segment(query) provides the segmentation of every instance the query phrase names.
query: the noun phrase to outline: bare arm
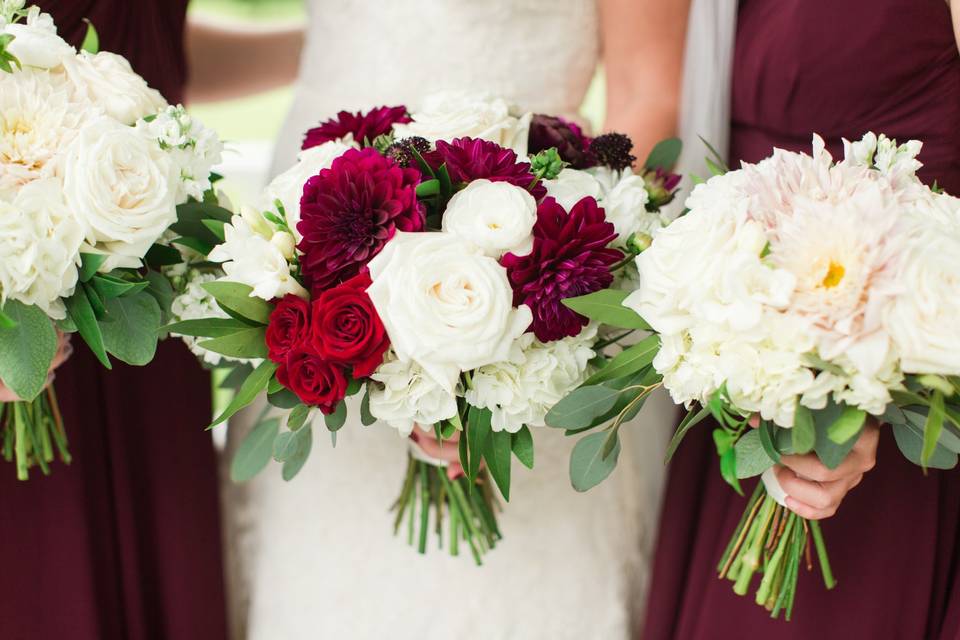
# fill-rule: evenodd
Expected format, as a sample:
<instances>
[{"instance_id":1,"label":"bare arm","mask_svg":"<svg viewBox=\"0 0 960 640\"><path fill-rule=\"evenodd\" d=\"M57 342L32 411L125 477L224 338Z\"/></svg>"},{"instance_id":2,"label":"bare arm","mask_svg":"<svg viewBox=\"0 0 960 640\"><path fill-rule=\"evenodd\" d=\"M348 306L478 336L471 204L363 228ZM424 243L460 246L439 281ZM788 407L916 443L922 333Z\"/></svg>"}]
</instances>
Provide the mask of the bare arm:
<instances>
[{"instance_id":1,"label":"bare arm","mask_svg":"<svg viewBox=\"0 0 960 640\"><path fill-rule=\"evenodd\" d=\"M957 40L958 49L960 49L960 0L947 0L950 6L954 31L956 42Z\"/></svg>"},{"instance_id":2,"label":"bare arm","mask_svg":"<svg viewBox=\"0 0 960 640\"><path fill-rule=\"evenodd\" d=\"M607 87L607 110L605 128L629 134L635 144L635 153L641 161L658 141L676 135L680 99L685 39L690 0L600 0L601 32Z\"/></svg>"},{"instance_id":3,"label":"bare arm","mask_svg":"<svg viewBox=\"0 0 960 640\"><path fill-rule=\"evenodd\" d=\"M271 89L291 83L296 78L300 54L304 39L304 29L301 25L268 27L226 26L208 19L191 15L188 21L186 33L186 48L190 73L186 94L188 103L228 99Z\"/></svg>"}]
</instances>

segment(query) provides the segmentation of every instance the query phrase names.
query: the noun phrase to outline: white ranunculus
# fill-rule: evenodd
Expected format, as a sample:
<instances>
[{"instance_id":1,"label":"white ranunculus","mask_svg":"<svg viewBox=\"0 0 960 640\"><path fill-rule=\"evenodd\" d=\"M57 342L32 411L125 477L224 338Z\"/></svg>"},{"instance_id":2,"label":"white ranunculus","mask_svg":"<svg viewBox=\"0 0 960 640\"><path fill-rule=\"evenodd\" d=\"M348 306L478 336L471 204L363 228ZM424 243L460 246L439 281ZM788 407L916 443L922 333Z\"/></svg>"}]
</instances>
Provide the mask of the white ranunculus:
<instances>
[{"instance_id":1,"label":"white ranunculus","mask_svg":"<svg viewBox=\"0 0 960 640\"><path fill-rule=\"evenodd\" d=\"M182 106L168 106L149 121L141 119L137 122L136 126L144 136L157 141L161 148L168 153L179 171L180 179L177 196L177 203L185 203L190 196L201 201L204 194L211 187L210 178L212 167L220 162L223 146L216 133L191 117Z\"/></svg>"},{"instance_id":2,"label":"white ranunculus","mask_svg":"<svg viewBox=\"0 0 960 640\"><path fill-rule=\"evenodd\" d=\"M475 245L487 255L498 259L508 252L525 256L533 247L532 230L536 221L537 211L536 201L527 190L505 182L493 182L483 179L474 181L451 198L444 213L442 224L443 231L451 233Z\"/></svg>"},{"instance_id":3,"label":"white ranunculus","mask_svg":"<svg viewBox=\"0 0 960 640\"><path fill-rule=\"evenodd\" d=\"M242 215L234 215L230 224L224 226L225 241L213 248L208 257L211 261L221 262L225 275L223 280L245 284L253 288L251 295L268 301L291 293L304 298L308 297L307 292L291 274L288 263L281 248L271 242L270 238L260 234L249 225Z\"/></svg>"},{"instance_id":4,"label":"white ranunculus","mask_svg":"<svg viewBox=\"0 0 960 640\"><path fill-rule=\"evenodd\" d=\"M51 69L56 68L76 55L76 51L58 35L53 19L49 14L41 13L38 7L34 6L29 9L25 23L13 23L5 25L0 33L14 36L13 41L7 46L7 51L16 57L23 66Z\"/></svg>"},{"instance_id":5,"label":"white ranunculus","mask_svg":"<svg viewBox=\"0 0 960 640\"><path fill-rule=\"evenodd\" d=\"M458 410L455 393L445 389L433 379L415 362L398 360L393 352L388 352L384 362L370 377L376 384L371 384L369 392L369 407L372 415L396 429L404 436L409 436L416 424L431 425L454 416Z\"/></svg>"},{"instance_id":6,"label":"white ranunculus","mask_svg":"<svg viewBox=\"0 0 960 640\"><path fill-rule=\"evenodd\" d=\"M473 406L490 409L492 414L491 425L494 431L518 432L523 426L544 426L547 412L586 378L588 362L596 355L591 346L596 336L596 327L591 327L575 337L570 337L548 343L541 343L531 334L525 333L515 342L510 359L481 367L473 372L472 387L466 391L465 398Z\"/></svg>"},{"instance_id":7,"label":"white ranunculus","mask_svg":"<svg viewBox=\"0 0 960 640\"><path fill-rule=\"evenodd\" d=\"M177 170L166 153L134 128L122 125L108 118L102 118L85 127L67 151L63 172L65 198L71 211L85 225L87 241L97 249L115 258L116 262L109 260L103 268L107 270L118 264L136 263L176 218Z\"/></svg>"},{"instance_id":8,"label":"white ranunculus","mask_svg":"<svg viewBox=\"0 0 960 640\"><path fill-rule=\"evenodd\" d=\"M71 216L62 198L59 182L54 179L35 180L20 189L11 203L0 198L0 298L18 300L28 305L36 305L53 318L63 318L64 311L60 298L72 294L78 278L79 249L83 240L83 229Z\"/></svg>"},{"instance_id":9,"label":"white ranunculus","mask_svg":"<svg viewBox=\"0 0 960 640\"><path fill-rule=\"evenodd\" d=\"M26 69L15 73L0 73L0 192L16 189L31 181L55 175L64 151L74 139L85 121L97 116L99 111L74 99L62 75L33 69Z\"/></svg>"},{"instance_id":10,"label":"white ranunculus","mask_svg":"<svg viewBox=\"0 0 960 640\"><path fill-rule=\"evenodd\" d=\"M373 284L366 290L383 322L399 359L416 361L445 389L452 394L461 372L508 358L512 342L525 331L533 319L529 307L512 308L513 293L504 268L474 246L451 234L439 232L415 233L399 232L368 265Z\"/></svg>"},{"instance_id":11,"label":"white ranunculus","mask_svg":"<svg viewBox=\"0 0 960 640\"><path fill-rule=\"evenodd\" d=\"M287 223L298 242L302 238L296 227L300 219L300 202L305 184L310 178L331 167L333 161L355 145L349 145L339 141L329 141L320 145L301 151L296 164L274 178L266 188L264 200L261 204L262 209L275 211L274 200L280 200L284 206Z\"/></svg>"},{"instance_id":12,"label":"white ranunculus","mask_svg":"<svg viewBox=\"0 0 960 640\"><path fill-rule=\"evenodd\" d=\"M568 211L583 198L589 196L599 201L603 194L603 189L601 184L592 174L587 171L565 168L558 175L555 179L542 181L548 196L555 198L558 204Z\"/></svg>"},{"instance_id":13,"label":"white ranunculus","mask_svg":"<svg viewBox=\"0 0 960 640\"><path fill-rule=\"evenodd\" d=\"M508 102L485 93L449 91L432 94L425 99L421 109L412 114L412 123L394 125L396 139L414 136L420 136L432 142L439 140L449 141L461 137L468 137L487 140L513 150L521 157L527 155L527 143L531 114L517 115Z\"/></svg>"},{"instance_id":14,"label":"white ranunculus","mask_svg":"<svg viewBox=\"0 0 960 640\"><path fill-rule=\"evenodd\" d=\"M167 102L159 92L149 87L145 80L134 72L126 59L113 53L103 51L96 54L81 52L75 57L64 61L65 72L73 85L77 95L103 108L107 114L124 124L133 125L137 120L156 113L167 106Z\"/></svg>"},{"instance_id":15,"label":"white ranunculus","mask_svg":"<svg viewBox=\"0 0 960 640\"><path fill-rule=\"evenodd\" d=\"M960 199L945 195L930 194L927 204L912 212L906 249L895 278L902 292L893 298L885 309L883 323L900 351L902 371L913 373L936 373L960 376Z\"/></svg>"}]
</instances>

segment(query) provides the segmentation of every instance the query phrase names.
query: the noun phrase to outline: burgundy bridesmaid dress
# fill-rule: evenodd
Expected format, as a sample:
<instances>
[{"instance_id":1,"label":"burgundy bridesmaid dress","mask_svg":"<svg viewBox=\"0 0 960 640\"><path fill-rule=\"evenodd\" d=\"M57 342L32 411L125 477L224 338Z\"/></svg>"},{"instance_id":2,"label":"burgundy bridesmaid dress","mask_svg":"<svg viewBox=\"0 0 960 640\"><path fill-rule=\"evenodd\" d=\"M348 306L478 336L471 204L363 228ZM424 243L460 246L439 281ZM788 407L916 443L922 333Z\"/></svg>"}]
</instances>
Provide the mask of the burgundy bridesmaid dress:
<instances>
[{"instance_id":1,"label":"burgundy bridesmaid dress","mask_svg":"<svg viewBox=\"0 0 960 640\"><path fill-rule=\"evenodd\" d=\"M901 456L888 429L882 432L876 467L846 498L837 515L822 525L838 586L826 592L819 571L801 573L792 622L775 621L749 597L736 597L729 581L718 580L714 569L742 513L745 501L722 482L707 423L701 425L685 440L671 464L643 638L647 640L720 640L724 638L778 640L960 640L960 470L924 473ZM734 60L731 159L757 162L775 147L810 151L810 133L822 133L835 157L842 157L841 137L858 138L866 131L883 132L902 141L913 138L924 140L922 177L960 196L960 61L945 0L741 0ZM754 485L744 486L748 496Z\"/></svg>"},{"instance_id":2,"label":"burgundy bridesmaid dress","mask_svg":"<svg viewBox=\"0 0 960 640\"><path fill-rule=\"evenodd\" d=\"M220 639L227 638L215 456L206 426L211 416L209 377L178 340L162 343L156 360L144 369L119 364L107 372L77 339L75 354L57 373L56 386L67 427L73 461L69 466L57 463L48 478L35 470L28 482L17 482L12 465L0 464L0 637L4 640L73 640ZM173 103L181 100L186 68L181 43L187 0L47 0L38 3L55 18L63 36L76 45L83 39L86 27L81 18L89 18L99 30L101 48L126 56L136 70Z\"/></svg>"}]
</instances>

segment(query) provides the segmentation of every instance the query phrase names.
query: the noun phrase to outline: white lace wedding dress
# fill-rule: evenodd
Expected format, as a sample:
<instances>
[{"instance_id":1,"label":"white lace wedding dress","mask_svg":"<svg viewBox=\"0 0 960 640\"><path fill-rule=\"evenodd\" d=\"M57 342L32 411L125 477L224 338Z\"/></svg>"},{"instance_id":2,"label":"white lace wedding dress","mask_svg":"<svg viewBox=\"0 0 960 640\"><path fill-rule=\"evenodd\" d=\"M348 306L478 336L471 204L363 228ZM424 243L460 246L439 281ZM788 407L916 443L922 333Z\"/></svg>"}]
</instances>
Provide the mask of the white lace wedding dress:
<instances>
[{"instance_id":1,"label":"white lace wedding dress","mask_svg":"<svg viewBox=\"0 0 960 640\"><path fill-rule=\"evenodd\" d=\"M650 406L629 430L617 471L603 484L586 494L575 493L568 479L569 451L576 440L551 429L535 430L536 462L532 472L514 463L513 498L499 517L504 539L478 569L467 554L455 559L434 545L425 557L391 534L393 516L388 510L399 490L406 463L406 442L387 426L361 427L355 407L334 448L321 421L315 423L313 453L293 482L283 482L276 464L245 486L226 487L233 554L232 579L240 616L239 632L253 639L434 640L451 638L497 640L574 639L625 640L634 633L643 604L662 472L662 449L670 414ZM356 110L382 104L415 107L423 94L440 89L483 89L507 97L525 109L552 114L575 114L599 61L598 22L594 2L586 0L315 0L309 5L310 25L295 102L280 139L274 172L292 164L305 130L342 109ZM255 411L230 426L233 447L243 427ZM642 438L643 445L629 446L633 438Z\"/></svg>"}]
</instances>

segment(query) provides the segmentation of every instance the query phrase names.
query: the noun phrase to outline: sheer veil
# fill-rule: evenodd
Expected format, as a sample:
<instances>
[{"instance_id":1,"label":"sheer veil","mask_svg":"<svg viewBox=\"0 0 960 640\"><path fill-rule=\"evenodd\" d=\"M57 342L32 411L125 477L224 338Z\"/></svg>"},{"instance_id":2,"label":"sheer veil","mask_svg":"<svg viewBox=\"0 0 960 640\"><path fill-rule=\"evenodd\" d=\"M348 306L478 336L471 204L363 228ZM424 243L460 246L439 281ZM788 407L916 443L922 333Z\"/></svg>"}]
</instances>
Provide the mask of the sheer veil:
<instances>
[{"instance_id":1,"label":"sheer veil","mask_svg":"<svg viewBox=\"0 0 960 640\"><path fill-rule=\"evenodd\" d=\"M705 178L710 176L703 159L707 151L699 137L709 141L725 158L728 150L729 132L731 71L738 0L692 0L687 32L679 130L685 148L679 162L679 169L683 175L695 174Z\"/></svg>"}]
</instances>

